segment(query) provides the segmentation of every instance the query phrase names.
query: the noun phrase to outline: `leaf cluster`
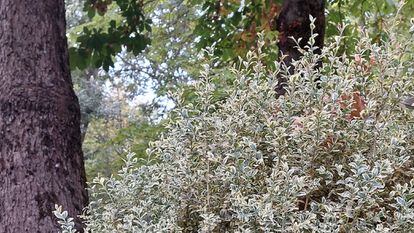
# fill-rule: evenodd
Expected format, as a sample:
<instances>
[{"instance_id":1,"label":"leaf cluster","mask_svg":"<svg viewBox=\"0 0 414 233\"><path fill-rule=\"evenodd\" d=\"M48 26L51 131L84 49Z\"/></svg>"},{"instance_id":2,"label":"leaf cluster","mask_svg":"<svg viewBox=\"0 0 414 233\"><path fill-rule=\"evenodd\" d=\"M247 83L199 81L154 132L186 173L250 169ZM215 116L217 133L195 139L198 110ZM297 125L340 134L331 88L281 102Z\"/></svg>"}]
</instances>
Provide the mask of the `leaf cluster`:
<instances>
[{"instance_id":1,"label":"leaf cluster","mask_svg":"<svg viewBox=\"0 0 414 233\"><path fill-rule=\"evenodd\" d=\"M85 2L84 9L91 20L95 18L103 21L102 25L92 25L96 27L84 26L82 30L78 33L75 46L69 49L71 69L75 68L84 69L89 66L101 67L108 72L109 67L113 67L114 63L114 56L122 51L124 45L126 50L136 55L143 51L150 42L150 40L147 32L151 32L151 19L146 18L144 12L144 2L132 0L89 0ZM95 16L97 12L100 16Z\"/></svg>"}]
</instances>

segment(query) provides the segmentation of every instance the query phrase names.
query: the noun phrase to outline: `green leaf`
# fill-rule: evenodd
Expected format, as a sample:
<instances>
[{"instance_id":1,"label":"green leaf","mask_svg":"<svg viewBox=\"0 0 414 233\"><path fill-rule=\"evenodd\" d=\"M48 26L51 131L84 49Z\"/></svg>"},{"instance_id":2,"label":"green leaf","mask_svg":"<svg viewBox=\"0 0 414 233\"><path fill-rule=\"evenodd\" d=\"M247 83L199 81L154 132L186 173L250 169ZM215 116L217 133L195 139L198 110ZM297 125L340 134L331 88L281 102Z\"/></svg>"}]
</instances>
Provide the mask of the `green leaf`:
<instances>
[{"instance_id":1,"label":"green leaf","mask_svg":"<svg viewBox=\"0 0 414 233\"><path fill-rule=\"evenodd\" d=\"M87 14L90 19L94 18L94 17L96 13L95 9L91 8L87 11Z\"/></svg>"}]
</instances>

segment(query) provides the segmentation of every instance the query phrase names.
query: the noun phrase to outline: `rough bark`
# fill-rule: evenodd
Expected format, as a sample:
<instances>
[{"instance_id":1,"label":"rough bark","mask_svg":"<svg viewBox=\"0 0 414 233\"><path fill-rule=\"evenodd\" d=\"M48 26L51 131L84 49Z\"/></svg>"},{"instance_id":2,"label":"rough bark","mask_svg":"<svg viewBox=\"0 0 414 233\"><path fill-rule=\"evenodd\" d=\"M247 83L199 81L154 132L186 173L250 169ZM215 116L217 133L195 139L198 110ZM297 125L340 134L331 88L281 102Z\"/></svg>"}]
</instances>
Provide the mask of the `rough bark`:
<instances>
[{"instance_id":1,"label":"rough bark","mask_svg":"<svg viewBox=\"0 0 414 233\"><path fill-rule=\"evenodd\" d=\"M291 37L295 38L297 40L302 39L299 45L303 49L307 44L311 35L310 22L309 16L311 15L316 19L314 33L318 34L314 44L319 48L315 53L320 53L324 43L325 21L325 17L324 13L325 9L325 5L324 0L284 0L282 7L276 22L276 28L279 32L279 39L278 43L279 51L279 58L282 54L287 55L283 61L290 69L292 73L292 69L291 64L293 60L299 60L302 55L297 49L297 45ZM285 92L286 80L282 78L279 78L279 84L276 91L278 95L283 95ZM320 67L321 63L316 68Z\"/></svg>"},{"instance_id":2,"label":"rough bark","mask_svg":"<svg viewBox=\"0 0 414 233\"><path fill-rule=\"evenodd\" d=\"M68 56L65 32L65 23L64 0L46 0L38 1L16 0L0 0L0 7L0 232L11 233L34 232L42 233L59 231L56 220L52 213L55 203L62 205L72 217L79 214L88 201L85 180L85 173L81 148L80 115L78 100L73 90L68 63Z\"/></svg>"}]
</instances>

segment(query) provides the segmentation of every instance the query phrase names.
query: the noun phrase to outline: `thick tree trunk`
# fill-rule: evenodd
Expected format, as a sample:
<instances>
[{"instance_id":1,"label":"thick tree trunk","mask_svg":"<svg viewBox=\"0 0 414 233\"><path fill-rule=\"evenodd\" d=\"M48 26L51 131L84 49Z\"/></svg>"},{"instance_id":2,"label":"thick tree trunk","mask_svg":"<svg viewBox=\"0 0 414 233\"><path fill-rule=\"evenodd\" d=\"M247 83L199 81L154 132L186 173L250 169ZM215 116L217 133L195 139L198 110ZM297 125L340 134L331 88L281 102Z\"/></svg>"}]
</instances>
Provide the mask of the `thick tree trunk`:
<instances>
[{"instance_id":1,"label":"thick tree trunk","mask_svg":"<svg viewBox=\"0 0 414 233\"><path fill-rule=\"evenodd\" d=\"M291 64L293 60L299 60L302 55L296 47L298 45L290 38L292 37L297 40L301 37L300 47L304 48L307 44L311 35L310 22L309 16L311 15L316 18L315 25L316 26L314 32L318 34L314 45L319 48L315 53L320 53L324 43L325 21L325 17L324 13L325 9L325 0L284 0L281 11L276 21L276 28L279 32L279 40L278 44L279 50L279 57L283 54L288 56L282 61L292 70ZM283 95L285 92L286 80L282 78L279 78L279 84L276 91L278 95ZM317 65L320 67L321 63Z\"/></svg>"},{"instance_id":2,"label":"thick tree trunk","mask_svg":"<svg viewBox=\"0 0 414 233\"><path fill-rule=\"evenodd\" d=\"M63 206L72 217L80 214L88 199L86 190L85 175L81 145L79 104L73 90L68 63L68 56L65 32L65 23L64 0L46 0L38 1L16 0L0 0L0 232L11 233L34 232L38 233L57 232L58 226L52 212L55 203Z\"/></svg>"}]
</instances>

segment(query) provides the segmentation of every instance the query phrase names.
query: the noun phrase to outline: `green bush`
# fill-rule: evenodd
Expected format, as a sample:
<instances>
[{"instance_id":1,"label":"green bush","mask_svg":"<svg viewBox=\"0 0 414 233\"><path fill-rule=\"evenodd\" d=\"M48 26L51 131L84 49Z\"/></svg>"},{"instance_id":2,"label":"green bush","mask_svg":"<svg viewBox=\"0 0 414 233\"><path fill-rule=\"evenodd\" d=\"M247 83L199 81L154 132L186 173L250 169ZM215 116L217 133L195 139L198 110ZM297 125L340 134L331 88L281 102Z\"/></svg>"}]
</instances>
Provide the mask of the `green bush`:
<instances>
[{"instance_id":1,"label":"green bush","mask_svg":"<svg viewBox=\"0 0 414 233\"><path fill-rule=\"evenodd\" d=\"M179 116L167 125L167 132L149 148L148 155L159 162L135 168L136 161L131 154L117 177L96 179L91 189L94 199L84 217L88 228L93 232L411 232L414 226L414 181L413 177L414 145L414 113L400 104L401 99L414 94L413 34L407 35L398 29L398 19L393 19L381 44L373 44L365 31L361 29L353 57L337 53L343 38L337 37L324 48L321 55L313 54L314 49L311 38L308 50L303 50L303 59L294 63L294 73L288 76L285 65L276 63L277 71L270 71L261 62L266 55L261 53L262 42L256 52L250 52L246 59L231 69L234 83L226 88L226 98L216 101L212 98L216 87L210 80L229 74L206 65L202 80L195 84L197 103L176 107ZM286 95L276 99L274 90L278 76L286 76L289 81ZM358 97L364 104L358 116L353 113ZM319 60L325 61L321 70L313 69Z\"/></svg>"}]
</instances>

